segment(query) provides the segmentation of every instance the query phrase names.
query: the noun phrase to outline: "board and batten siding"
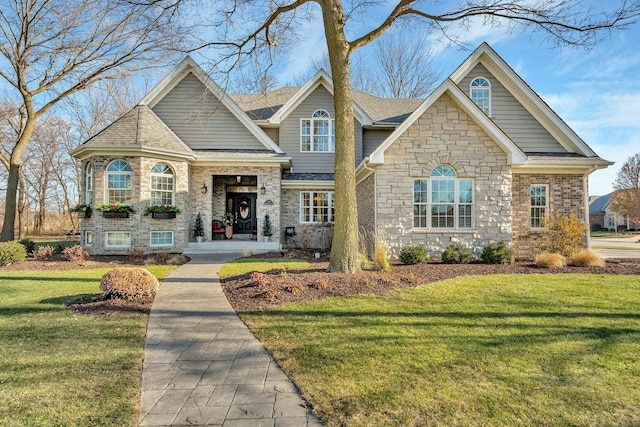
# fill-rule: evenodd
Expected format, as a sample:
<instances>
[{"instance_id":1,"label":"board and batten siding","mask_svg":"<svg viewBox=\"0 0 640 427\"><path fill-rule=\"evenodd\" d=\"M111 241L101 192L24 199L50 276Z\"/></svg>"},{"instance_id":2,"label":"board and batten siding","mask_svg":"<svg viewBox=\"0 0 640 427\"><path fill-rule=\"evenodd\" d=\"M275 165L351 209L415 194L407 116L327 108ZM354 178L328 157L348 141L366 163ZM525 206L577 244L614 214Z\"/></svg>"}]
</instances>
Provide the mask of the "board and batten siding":
<instances>
[{"instance_id":1,"label":"board and batten siding","mask_svg":"<svg viewBox=\"0 0 640 427\"><path fill-rule=\"evenodd\" d=\"M567 151L525 108L482 64L477 64L462 80L458 86L470 97L470 84L473 79L480 77L487 79L491 85L491 117L498 126L525 152L563 152Z\"/></svg>"},{"instance_id":2,"label":"board and batten siding","mask_svg":"<svg viewBox=\"0 0 640 427\"><path fill-rule=\"evenodd\" d=\"M363 158L369 156L390 134L394 131L390 129L380 130L365 129L363 133Z\"/></svg>"},{"instance_id":3,"label":"board and batten siding","mask_svg":"<svg viewBox=\"0 0 640 427\"><path fill-rule=\"evenodd\" d=\"M279 130L280 148L292 159L291 163L294 173L333 173L335 153L300 152L300 127L301 119L311 118L315 110L324 109L329 113L331 119L335 119L333 96L324 86L320 85L289 114L281 124ZM356 119L354 125L355 132L356 156L356 164L362 159L362 126Z\"/></svg>"},{"instance_id":4,"label":"board and batten siding","mask_svg":"<svg viewBox=\"0 0 640 427\"><path fill-rule=\"evenodd\" d=\"M161 100L155 106L153 110L185 143L193 149L255 149L264 150L265 146L208 90L200 80L190 72Z\"/></svg>"}]
</instances>

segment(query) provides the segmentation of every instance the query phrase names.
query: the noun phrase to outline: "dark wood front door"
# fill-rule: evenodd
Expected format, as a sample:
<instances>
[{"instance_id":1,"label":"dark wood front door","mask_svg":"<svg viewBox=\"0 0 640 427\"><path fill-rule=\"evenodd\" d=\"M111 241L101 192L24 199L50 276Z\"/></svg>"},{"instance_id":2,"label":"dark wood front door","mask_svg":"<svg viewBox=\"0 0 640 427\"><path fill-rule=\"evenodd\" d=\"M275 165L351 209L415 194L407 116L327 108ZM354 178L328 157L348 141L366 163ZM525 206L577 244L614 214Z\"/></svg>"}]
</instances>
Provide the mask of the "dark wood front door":
<instances>
[{"instance_id":1,"label":"dark wood front door","mask_svg":"<svg viewBox=\"0 0 640 427\"><path fill-rule=\"evenodd\" d=\"M228 205L231 205L235 220L234 227L234 234L252 234L252 233L256 226L256 193L228 193L227 200Z\"/></svg>"}]
</instances>

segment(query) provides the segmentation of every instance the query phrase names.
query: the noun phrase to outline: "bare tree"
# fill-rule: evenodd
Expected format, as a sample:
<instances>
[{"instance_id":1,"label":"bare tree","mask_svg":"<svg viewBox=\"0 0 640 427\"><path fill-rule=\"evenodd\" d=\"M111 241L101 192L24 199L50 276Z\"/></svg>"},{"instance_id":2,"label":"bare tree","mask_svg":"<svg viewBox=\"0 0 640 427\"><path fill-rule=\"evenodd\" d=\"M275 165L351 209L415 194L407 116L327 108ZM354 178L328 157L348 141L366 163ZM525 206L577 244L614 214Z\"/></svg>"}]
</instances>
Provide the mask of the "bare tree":
<instances>
[{"instance_id":1,"label":"bare tree","mask_svg":"<svg viewBox=\"0 0 640 427\"><path fill-rule=\"evenodd\" d=\"M161 3L139 4L117 0L78 0L67 2L47 0L0 0L0 57L9 66L0 68L0 77L7 82L20 102L18 106L19 125L16 139L8 155L8 176L5 213L0 242L14 239L14 224L20 167L23 153L39 119L61 101L101 80L109 79L156 64L184 32L174 29L178 21L172 19L176 11L175 7L165 7Z\"/></svg>"},{"instance_id":2,"label":"bare tree","mask_svg":"<svg viewBox=\"0 0 640 427\"><path fill-rule=\"evenodd\" d=\"M611 203L612 209L615 213L636 223L640 223L640 153L637 153L628 159L617 173L613 186L615 190Z\"/></svg>"}]
</instances>

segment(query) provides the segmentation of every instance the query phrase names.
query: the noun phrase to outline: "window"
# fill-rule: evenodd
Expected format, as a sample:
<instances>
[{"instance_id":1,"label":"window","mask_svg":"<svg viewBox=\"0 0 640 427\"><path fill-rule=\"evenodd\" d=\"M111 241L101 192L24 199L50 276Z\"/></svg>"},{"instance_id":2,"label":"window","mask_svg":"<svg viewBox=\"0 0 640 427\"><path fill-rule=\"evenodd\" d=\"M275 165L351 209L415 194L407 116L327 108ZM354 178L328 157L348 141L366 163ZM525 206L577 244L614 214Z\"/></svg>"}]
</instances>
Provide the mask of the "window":
<instances>
[{"instance_id":1,"label":"window","mask_svg":"<svg viewBox=\"0 0 640 427\"><path fill-rule=\"evenodd\" d=\"M439 165L432 172L430 179L415 179L413 191L414 197L413 203L414 223L414 228L447 229L473 229L473 180L456 178L455 172L451 167L444 165Z\"/></svg>"},{"instance_id":2,"label":"window","mask_svg":"<svg viewBox=\"0 0 640 427\"><path fill-rule=\"evenodd\" d=\"M301 152L335 152L335 120L331 119L329 113L324 110L316 110L313 114L311 119L301 119L300 141L300 148Z\"/></svg>"},{"instance_id":3,"label":"window","mask_svg":"<svg viewBox=\"0 0 640 427\"><path fill-rule=\"evenodd\" d=\"M174 235L173 231L154 231L150 233L150 246L154 247L161 246L173 246Z\"/></svg>"},{"instance_id":4,"label":"window","mask_svg":"<svg viewBox=\"0 0 640 427\"><path fill-rule=\"evenodd\" d=\"M544 219L545 219L548 207L548 199L547 195L548 189L547 185L534 184L530 186L531 221L531 228L538 229L544 228Z\"/></svg>"},{"instance_id":5,"label":"window","mask_svg":"<svg viewBox=\"0 0 640 427\"><path fill-rule=\"evenodd\" d=\"M107 182L106 203L115 203L130 204L131 202L132 186L131 179L132 181L131 167L127 162L120 160L115 160L107 167Z\"/></svg>"},{"instance_id":6,"label":"window","mask_svg":"<svg viewBox=\"0 0 640 427\"><path fill-rule=\"evenodd\" d=\"M89 247L92 246L93 242L93 235L92 231L85 231L84 236L84 245Z\"/></svg>"},{"instance_id":7,"label":"window","mask_svg":"<svg viewBox=\"0 0 640 427\"><path fill-rule=\"evenodd\" d=\"M481 77L473 79L470 85L470 96L472 100L485 114L490 115L490 93L491 89L490 84L487 80Z\"/></svg>"},{"instance_id":8,"label":"window","mask_svg":"<svg viewBox=\"0 0 640 427\"><path fill-rule=\"evenodd\" d=\"M160 162L153 166L151 170L151 184L150 205L174 205L174 175L172 169L165 163Z\"/></svg>"},{"instance_id":9,"label":"window","mask_svg":"<svg viewBox=\"0 0 640 427\"><path fill-rule=\"evenodd\" d=\"M111 232L105 232L105 247L110 248L127 248L131 246L131 232L113 231Z\"/></svg>"},{"instance_id":10,"label":"window","mask_svg":"<svg viewBox=\"0 0 640 427\"><path fill-rule=\"evenodd\" d=\"M85 204L91 205L93 196L93 167L91 163L88 163L85 170Z\"/></svg>"},{"instance_id":11,"label":"window","mask_svg":"<svg viewBox=\"0 0 640 427\"><path fill-rule=\"evenodd\" d=\"M334 192L300 192L300 223L315 223L334 222L335 211L334 208Z\"/></svg>"}]
</instances>

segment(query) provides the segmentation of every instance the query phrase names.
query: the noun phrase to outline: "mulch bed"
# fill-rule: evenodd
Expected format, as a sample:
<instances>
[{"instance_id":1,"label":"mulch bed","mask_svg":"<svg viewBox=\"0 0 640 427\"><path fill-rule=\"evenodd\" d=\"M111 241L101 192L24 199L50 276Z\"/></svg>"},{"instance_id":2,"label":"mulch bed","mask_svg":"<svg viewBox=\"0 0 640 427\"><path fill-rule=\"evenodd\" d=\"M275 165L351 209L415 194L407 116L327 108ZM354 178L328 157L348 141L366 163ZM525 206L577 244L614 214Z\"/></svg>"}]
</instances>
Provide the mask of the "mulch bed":
<instances>
[{"instance_id":1,"label":"mulch bed","mask_svg":"<svg viewBox=\"0 0 640 427\"><path fill-rule=\"evenodd\" d=\"M264 274L269 285L258 286L249 274L224 279L222 285L224 291L231 304L237 312L259 311L289 302L298 302L323 299L328 297L361 294L379 294L395 289L410 287L459 276L499 274L551 274L584 273L640 275L640 259L619 260L615 262L607 262L605 267L569 267L553 269L538 268L530 261L520 261L512 264L496 265L477 263L462 265L446 264L437 262L415 265L394 264L390 272L372 271L363 271L353 274L327 272L328 263L326 259L309 259L312 263L310 267L305 269L284 271L275 269Z\"/></svg>"}]
</instances>

